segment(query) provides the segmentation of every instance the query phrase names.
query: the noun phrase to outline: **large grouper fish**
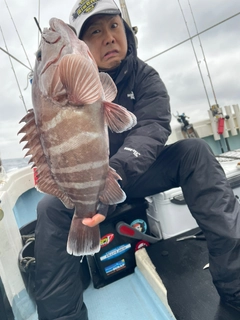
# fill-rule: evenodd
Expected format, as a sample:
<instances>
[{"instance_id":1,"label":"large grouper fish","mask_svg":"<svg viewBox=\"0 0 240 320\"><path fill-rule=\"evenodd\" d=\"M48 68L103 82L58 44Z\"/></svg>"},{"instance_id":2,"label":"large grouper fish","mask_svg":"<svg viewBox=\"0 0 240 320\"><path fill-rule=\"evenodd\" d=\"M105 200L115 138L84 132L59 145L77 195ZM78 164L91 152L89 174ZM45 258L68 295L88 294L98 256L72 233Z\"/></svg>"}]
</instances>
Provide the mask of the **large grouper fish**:
<instances>
[{"instance_id":1,"label":"large grouper fish","mask_svg":"<svg viewBox=\"0 0 240 320\"><path fill-rule=\"evenodd\" d=\"M67 208L75 208L68 237L67 252L76 256L94 254L100 250L100 237L99 226L89 227L82 224L83 218L90 218L97 212L99 205L110 205L119 203L124 201L126 197L118 182L122 178L109 165L109 148L108 127L115 132L121 132L129 129L136 124L136 117L126 109L111 102L115 98L117 91L116 86L108 74L99 72L96 63L87 46L83 41L79 40L70 26L55 17L49 21L50 27L43 30L40 45L36 55L32 86L32 95L33 109L29 110L22 120L25 124L19 133L25 133L21 141L27 141L24 149L29 149L26 155L32 155L30 160L36 168L37 174L36 188L41 192L53 195L59 198Z\"/></svg>"}]
</instances>

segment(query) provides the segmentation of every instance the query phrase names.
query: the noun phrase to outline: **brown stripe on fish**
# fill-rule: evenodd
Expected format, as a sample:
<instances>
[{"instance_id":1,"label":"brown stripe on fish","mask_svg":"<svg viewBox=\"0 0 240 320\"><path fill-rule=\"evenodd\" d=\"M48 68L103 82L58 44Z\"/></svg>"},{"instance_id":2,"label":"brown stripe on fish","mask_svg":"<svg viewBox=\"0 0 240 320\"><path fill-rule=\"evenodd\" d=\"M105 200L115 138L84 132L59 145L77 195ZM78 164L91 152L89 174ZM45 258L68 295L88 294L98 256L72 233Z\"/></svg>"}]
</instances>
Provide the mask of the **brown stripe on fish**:
<instances>
[{"instance_id":1,"label":"brown stripe on fish","mask_svg":"<svg viewBox=\"0 0 240 320\"><path fill-rule=\"evenodd\" d=\"M67 168L67 172L64 172L64 167L63 170L59 169L57 173L54 169L52 171L54 175L57 179L59 183L67 181L76 182L95 181L101 179L105 179L107 175L108 169L109 168L108 164L101 160L102 164L102 165L95 168L90 167L92 166L90 165L95 163L91 162L82 167L88 167L88 169L77 170L76 166L70 167Z\"/></svg>"},{"instance_id":2,"label":"brown stripe on fish","mask_svg":"<svg viewBox=\"0 0 240 320\"><path fill-rule=\"evenodd\" d=\"M103 189L105 184L105 180L99 180L101 181L90 182L92 183L87 182L83 183L59 183L59 186L70 196L68 197L72 199L76 197L78 198L76 199L81 199L81 195L84 191L85 196L97 194Z\"/></svg>"},{"instance_id":3,"label":"brown stripe on fish","mask_svg":"<svg viewBox=\"0 0 240 320\"><path fill-rule=\"evenodd\" d=\"M63 130L67 129L65 133L67 138L69 137L72 129L76 131L81 125L81 130L86 131L97 131L95 126L103 125L103 117L99 117L99 112L102 107L102 101L97 101L91 105L87 105L71 106L72 105L64 106L59 106L55 109L50 111L48 109L45 116L42 121L42 126L41 128L43 132L49 131L51 134L51 130L53 130L61 133ZM102 109L102 114L104 111Z\"/></svg>"},{"instance_id":4,"label":"brown stripe on fish","mask_svg":"<svg viewBox=\"0 0 240 320\"><path fill-rule=\"evenodd\" d=\"M108 162L108 158L100 161L88 162L86 163L78 164L69 168L70 167L60 168L62 169L54 168L53 167L52 172L55 173L71 173L72 171L77 172L93 169L97 169L101 167L107 165L108 167L109 160Z\"/></svg>"},{"instance_id":5,"label":"brown stripe on fish","mask_svg":"<svg viewBox=\"0 0 240 320\"><path fill-rule=\"evenodd\" d=\"M75 172L76 163L86 163L86 158L89 163L94 162L95 158L99 161L106 161L108 158L108 148L104 142L104 137L100 136L94 140L90 142L91 148L89 146L89 141L84 140L85 136L81 136L83 137L77 139L76 143L70 144L62 144L55 148L50 148L48 151L51 164L52 162L52 167L57 167L61 173L61 168L69 167L69 171ZM106 165L103 164L102 168ZM78 152L79 149L82 152Z\"/></svg>"}]
</instances>

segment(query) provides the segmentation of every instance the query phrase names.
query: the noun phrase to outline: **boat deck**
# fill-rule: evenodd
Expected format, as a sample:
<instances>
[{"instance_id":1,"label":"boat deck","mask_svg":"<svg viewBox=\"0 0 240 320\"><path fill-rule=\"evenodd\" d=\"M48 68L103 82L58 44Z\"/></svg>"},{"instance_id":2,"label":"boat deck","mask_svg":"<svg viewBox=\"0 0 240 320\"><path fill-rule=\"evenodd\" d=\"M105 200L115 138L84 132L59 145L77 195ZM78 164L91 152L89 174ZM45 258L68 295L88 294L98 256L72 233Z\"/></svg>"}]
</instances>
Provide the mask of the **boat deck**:
<instances>
[{"instance_id":1,"label":"boat deck","mask_svg":"<svg viewBox=\"0 0 240 320\"><path fill-rule=\"evenodd\" d=\"M229 307L225 306L220 303L220 299L213 284L209 269L202 269L208 262L208 252L207 245L205 240L200 240L190 239L177 242L178 236L162 241L152 245L146 249L148 254L152 261L168 292L168 302L177 320L240 320L240 313ZM195 229L183 234L184 235L193 234L200 229Z\"/></svg>"},{"instance_id":2,"label":"boat deck","mask_svg":"<svg viewBox=\"0 0 240 320\"><path fill-rule=\"evenodd\" d=\"M114 319L119 320L162 320L175 319L168 311L162 302L150 286L137 267L136 266L134 273L99 289L94 289L92 282L84 294L84 300L88 308L89 320L110 320Z\"/></svg>"}]
</instances>

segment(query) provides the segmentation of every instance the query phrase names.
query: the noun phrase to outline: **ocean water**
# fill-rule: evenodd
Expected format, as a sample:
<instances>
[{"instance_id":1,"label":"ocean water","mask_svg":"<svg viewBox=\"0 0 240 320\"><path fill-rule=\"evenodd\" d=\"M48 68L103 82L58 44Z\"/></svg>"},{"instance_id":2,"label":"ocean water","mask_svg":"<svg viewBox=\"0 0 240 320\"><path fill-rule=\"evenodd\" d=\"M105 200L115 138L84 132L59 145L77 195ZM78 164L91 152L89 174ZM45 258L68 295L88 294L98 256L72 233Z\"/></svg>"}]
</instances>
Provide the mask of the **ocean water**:
<instances>
[{"instance_id":1,"label":"ocean water","mask_svg":"<svg viewBox=\"0 0 240 320\"><path fill-rule=\"evenodd\" d=\"M15 158L13 159L2 159L2 165L6 173L13 170L21 168L28 166L30 166L33 164L28 164L29 158Z\"/></svg>"}]
</instances>

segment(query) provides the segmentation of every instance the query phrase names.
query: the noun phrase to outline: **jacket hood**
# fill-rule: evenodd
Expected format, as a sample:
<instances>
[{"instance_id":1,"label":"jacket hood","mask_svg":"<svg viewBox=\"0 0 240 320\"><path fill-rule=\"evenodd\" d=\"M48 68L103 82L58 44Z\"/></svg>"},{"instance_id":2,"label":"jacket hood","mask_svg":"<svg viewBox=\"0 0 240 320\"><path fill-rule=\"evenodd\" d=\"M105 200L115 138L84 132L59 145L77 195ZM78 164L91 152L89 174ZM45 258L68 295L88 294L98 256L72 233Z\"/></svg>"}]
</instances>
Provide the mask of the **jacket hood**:
<instances>
[{"instance_id":1,"label":"jacket hood","mask_svg":"<svg viewBox=\"0 0 240 320\"><path fill-rule=\"evenodd\" d=\"M137 57L137 49L136 42L137 40L132 30L123 18L123 22L125 27L127 39L128 45L128 49L127 56L132 53L135 58Z\"/></svg>"}]
</instances>

